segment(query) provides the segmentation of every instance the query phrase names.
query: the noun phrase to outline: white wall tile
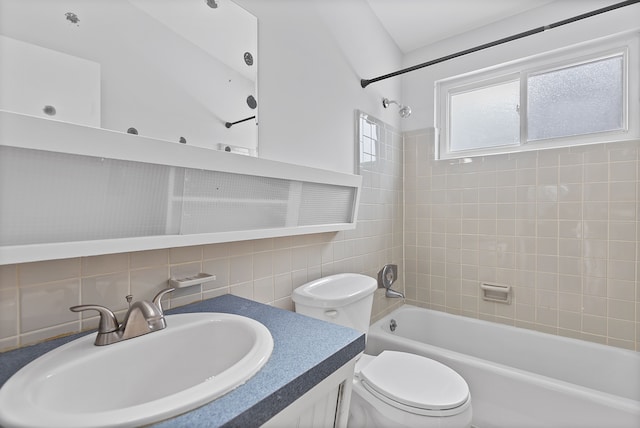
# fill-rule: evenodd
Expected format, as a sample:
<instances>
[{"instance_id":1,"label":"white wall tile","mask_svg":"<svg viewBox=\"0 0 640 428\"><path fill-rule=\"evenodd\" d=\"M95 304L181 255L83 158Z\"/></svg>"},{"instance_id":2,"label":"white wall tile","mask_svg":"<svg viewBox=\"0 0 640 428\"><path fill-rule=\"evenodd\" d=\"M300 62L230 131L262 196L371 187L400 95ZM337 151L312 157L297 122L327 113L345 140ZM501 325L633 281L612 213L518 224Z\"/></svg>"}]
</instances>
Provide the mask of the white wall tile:
<instances>
[{"instance_id":1,"label":"white wall tile","mask_svg":"<svg viewBox=\"0 0 640 428\"><path fill-rule=\"evenodd\" d=\"M253 285L253 300L263 303L269 303L274 301L274 280L272 276L268 276L260 279L254 280Z\"/></svg>"},{"instance_id":2,"label":"white wall tile","mask_svg":"<svg viewBox=\"0 0 640 428\"><path fill-rule=\"evenodd\" d=\"M244 256L230 257L229 280L229 284L233 286L240 283L251 281L253 278L253 255L246 255Z\"/></svg>"},{"instance_id":3,"label":"white wall tile","mask_svg":"<svg viewBox=\"0 0 640 428\"><path fill-rule=\"evenodd\" d=\"M69 307L80 304L80 279L69 279L67 280L23 287L20 288L20 327L21 333L25 333L44 328L74 321L79 319L79 315L70 311Z\"/></svg>"},{"instance_id":4,"label":"white wall tile","mask_svg":"<svg viewBox=\"0 0 640 428\"><path fill-rule=\"evenodd\" d=\"M129 273L130 289L130 293L135 301L144 299L148 300L153 298L160 290L168 287L168 280L170 277L170 268L165 264L164 266L150 267L151 268L131 270Z\"/></svg>"},{"instance_id":5,"label":"white wall tile","mask_svg":"<svg viewBox=\"0 0 640 428\"><path fill-rule=\"evenodd\" d=\"M113 311L123 310L128 307L126 297L129 293L129 272L125 271L112 274L87 277L82 278L81 283L81 288L82 304L94 304L108 307ZM95 312L91 311L82 314L84 318L95 316Z\"/></svg>"},{"instance_id":6,"label":"white wall tile","mask_svg":"<svg viewBox=\"0 0 640 428\"><path fill-rule=\"evenodd\" d=\"M201 246L194 246L190 247L186 247L172 248L169 251L169 264L189 263L187 262L201 261L203 257L203 250Z\"/></svg>"},{"instance_id":7,"label":"white wall tile","mask_svg":"<svg viewBox=\"0 0 640 428\"><path fill-rule=\"evenodd\" d=\"M0 339L5 339L18 336L18 306L19 308L18 292L18 288L0 288Z\"/></svg>"},{"instance_id":8,"label":"white wall tile","mask_svg":"<svg viewBox=\"0 0 640 428\"><path fill-rule=\"evenodd\" d=\"M165 266L169 263L168 257L169 251L166 249L161 249L157 250L153 250L145 251L133 252L129 254L129 260L131 269L135 269L154 266Z\"/></svg>"},{"instance_id":9,"label":"white wall tile","mask_svg":"<svg viewBox=\"0 0 640 428\"><path fill-rule=\"evenodd\" d=\"M203 272L216 276L215 280L203 283L203 291L216 289L222 287L229 286L229 258L221 258L219 259L207 260L203 261Z\"/></svg>"},{"instance_id":10,"label":"white wall tile","mask_svg":"<svg viewBox=\"0 0 640 428\"><path fill-rule=\"evenodd\" d=\"M80 276L80 258L67 259L27 263L22 264L18 266L18 281L21 286L57 281L65 279L76 278Z\"/></svg>"},{"instance_id":11,"label":"white wall tile","mask_svg":"<svg viewBox=\"0 0 640 428\"><path fill-rule=\"evenodd\" d=\"M129 255L125 252L120 254L114 254L86 257L81 258L81 267L83 276L87 276L124 271L129 268Z\"/></svg>"},{"instance_id":12,"label":"white wall tile","mask_svg":"<svg viewBox=\"0 0 640 428\"><path fill-rule=\"evenodd\" d=\"M259 279L267 277L272 277L273 273L273 254L270 252L262 252L254 254L253 259L253 279Z\"/></svg>"},{"instance_id":13,"label":"white wall tile","mask_svg":"<svg viewBox=\"0 0 640 428\"><path fill-rule=\"evenodd\" d=\"M18 283L18 265L2 265L0 268L0 289L5 289L13 288L17 287Z\"/></svg>"},{"instance_id":14,"label":"white wall tile","mask_svg":"<svg viewBox=\"0 0 640 428\"><path fill-rule=\"evenodd\" d=\"M414 295L420 305L433 306L453 312L458 311L458 301L452 306L444 297L457 291L447 289L459 274L450 257L444 270L441 254L447 254L460 243L459 261L462 265L465 314L472 314L475 305L482 317L500 322L513 322L524 327L613 345L638 349L637 334L630 340L631 327L623 322L607 327L610 320L640 323L635 303L640 297L638 289L640 201L638 143L585 145L576 148L512 154L507 157L511 163L503 163L504 156L477 158L469 164L435 162L429 158L420 158L406 171L405 182L415 182L412 171L431 171L430 180L415 187L416 193L423 186L441 189L443 179L463 187L460 214L449 206L455 199L438 189L427 202L430 210L417 211L414 199L405 199L405 219L410 214L412 224L428 224L430 252L418 257L412 255L410 246L418 239L413 227L405 229L405 257L416 261L406 264L407 289L420 289L419 266L429 266L432 293ZM516 287L513 309L487 303L469 295L469 274L486 281L499 279ZM513 248L494 245L500 235L513 236ZM452 227L449 216L453 211L459 229ZM478 245L470 248L471 237L476 237Z\"/></svg>"}]
</instances>

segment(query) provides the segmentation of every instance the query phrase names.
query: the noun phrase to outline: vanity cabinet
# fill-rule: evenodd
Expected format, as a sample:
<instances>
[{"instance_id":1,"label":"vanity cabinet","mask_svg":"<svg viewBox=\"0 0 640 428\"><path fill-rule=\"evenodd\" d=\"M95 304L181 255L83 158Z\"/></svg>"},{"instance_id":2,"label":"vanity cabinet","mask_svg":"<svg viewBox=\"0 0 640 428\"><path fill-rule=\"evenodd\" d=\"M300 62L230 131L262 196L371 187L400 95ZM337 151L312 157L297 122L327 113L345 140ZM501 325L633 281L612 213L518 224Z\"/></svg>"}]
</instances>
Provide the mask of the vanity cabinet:
<instances>
[{"instance_id":1,"label":"vanity cabinet","mask_svg":"<svg viewBox=\"0 0 640 428\"><path fill-rule=\"evenodd\" d=\"M354 359L328 377L271 419L261 426L265 428L297 427L314 428L325 428L329 427L346 428L352 389L352 382L356 360Z\"/></svg>"}]
</instances>

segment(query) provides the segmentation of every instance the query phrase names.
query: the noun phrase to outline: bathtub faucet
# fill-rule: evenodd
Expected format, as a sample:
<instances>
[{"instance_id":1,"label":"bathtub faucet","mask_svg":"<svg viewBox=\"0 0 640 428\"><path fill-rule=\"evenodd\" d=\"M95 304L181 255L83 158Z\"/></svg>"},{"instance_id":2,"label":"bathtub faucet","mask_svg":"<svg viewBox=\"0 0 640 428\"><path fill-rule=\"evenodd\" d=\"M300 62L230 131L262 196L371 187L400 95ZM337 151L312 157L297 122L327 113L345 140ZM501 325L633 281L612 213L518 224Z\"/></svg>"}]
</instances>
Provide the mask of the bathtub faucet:
<instances>
[{"instance_id":1,"label":"bathtub faucet","mask_svg":"<svg viewBox=\"0 0 640 428\"><path fill-rule=\"evenodd\" d=\"M389 298L405 298L405 295L401 292L388 288L387 290L386 288L385 296Z\"/></svg>"},{"instance_id":2,"label":"bathtub faucet","mask_svg":"<svg viewBox=\"0 0 640 428\"><path fill-rule=\"evenodd\" d=\"M397 265L393 264L386 264L378 273L378 288L386 288L385 296L389 298L405 298L404 294L398 291L392 289L391 286L397 278Z\"/></svg>"}]
</instances>

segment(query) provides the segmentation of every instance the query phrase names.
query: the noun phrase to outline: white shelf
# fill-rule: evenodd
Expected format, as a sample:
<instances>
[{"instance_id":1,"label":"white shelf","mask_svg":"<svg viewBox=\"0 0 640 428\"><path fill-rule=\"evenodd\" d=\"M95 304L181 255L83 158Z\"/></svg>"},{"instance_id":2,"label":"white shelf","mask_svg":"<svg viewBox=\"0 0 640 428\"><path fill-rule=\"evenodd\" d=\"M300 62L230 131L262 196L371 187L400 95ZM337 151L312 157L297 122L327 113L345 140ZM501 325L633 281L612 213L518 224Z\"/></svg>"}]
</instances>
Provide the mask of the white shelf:
<instances>
[{"instance_id":1,"label":"white shelf","mask_svg":"<svg viewBox=\"0 0 640 428\"><path fill-rule=\"evenodd\" d=\"M288 201L286 200L278 200L256 199L228 198L195 197L191 196L192 197L174 197L173 202L187 202L204 203L213 201L224 204L236 204L259 205L287 205Z\"/></svg>"},{"instance_id":2,"label":"white shelf","mask_svg":"<svg viewBox=\"0 0 640 428\"><path fill-rule=\"evenodd\" d=\"M0 170L4 173L0 185L0 264L5 264L174 247L353 229L356 223L361 184L361 176L334 172L234 154L0 111Z\"/></svg>"}]
</instances>

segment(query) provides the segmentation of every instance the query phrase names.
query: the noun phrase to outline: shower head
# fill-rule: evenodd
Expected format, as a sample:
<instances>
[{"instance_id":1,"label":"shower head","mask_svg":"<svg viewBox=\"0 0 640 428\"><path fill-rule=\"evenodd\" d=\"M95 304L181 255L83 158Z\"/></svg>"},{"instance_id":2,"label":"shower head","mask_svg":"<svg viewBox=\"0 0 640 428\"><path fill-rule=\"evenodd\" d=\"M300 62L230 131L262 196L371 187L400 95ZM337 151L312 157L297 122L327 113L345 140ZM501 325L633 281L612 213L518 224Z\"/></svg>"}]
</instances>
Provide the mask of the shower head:
<instances>
[{"instance_id":1,"label":"shower head","mask_svg":"<svg viewBox=\"0 0 640 428\"><path fill-rule=\"evenodd\" d=\"M399 114L402 118L406 118L410 116L411 114L411 108L408 106L403 105L393 100L389 100L388 98L383 98L382 103L384 108L388 108L391 104L395 104L399 106Z\"/></svg>"},{"instance_id":2,"label":"shower head","mask_svg":"<svg viewBox=\"0 0 640 428\"><path fill-rule=\"evenodd\" d=\"M400 110L399 108L399 113L402 118L406 118L410 116L412 112L410 107L408 106L401 106Z\"/></svg>"}]
</instances>

